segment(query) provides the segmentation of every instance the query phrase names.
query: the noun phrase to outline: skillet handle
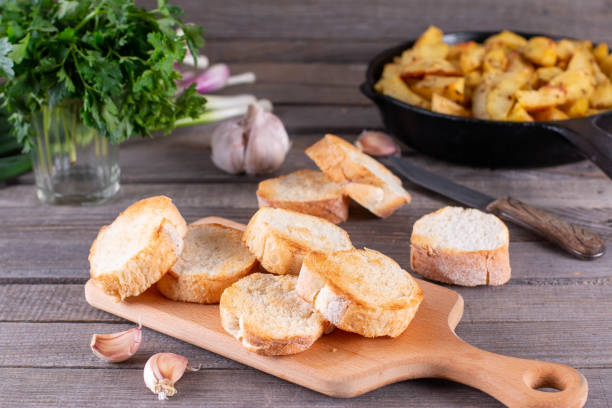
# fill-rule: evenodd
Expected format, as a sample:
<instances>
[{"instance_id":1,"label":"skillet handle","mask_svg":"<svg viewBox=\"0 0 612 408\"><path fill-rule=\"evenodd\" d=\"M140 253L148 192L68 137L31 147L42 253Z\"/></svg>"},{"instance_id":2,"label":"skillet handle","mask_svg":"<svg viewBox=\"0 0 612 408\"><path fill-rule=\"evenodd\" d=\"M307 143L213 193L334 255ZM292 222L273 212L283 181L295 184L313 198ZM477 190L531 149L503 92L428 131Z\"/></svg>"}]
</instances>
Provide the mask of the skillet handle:
<instances>
[{"instance_id":1,"label":"skillet handle","mask_svg":"<svg viewBox=\"0 0 612 408\"><path fill-rule=\"evenodd\" d=\"M549 123L548 127L560 134L571 143L588 159L600 168L608 177L612 179L612 134L598 126L596 122L602 115L598 115L594 117L564 121L558 124Z\"/></svg>"},{"instance_id":2,"label":"skillet handle","mask_svg":"<svg viewBox=\"0 0 612 408\"><path fill-rule=\"evenodd\" d=\"M576 225L572 224L545 211L528 205L510 197L505 197L494 201L487 206L487 210L492 212L504 219L524 227L540 235L559 246L576 257L586 260L593 260L599 258L605 253L605 246L603 240L598 236Z\"/></svg>"}]
</instances>

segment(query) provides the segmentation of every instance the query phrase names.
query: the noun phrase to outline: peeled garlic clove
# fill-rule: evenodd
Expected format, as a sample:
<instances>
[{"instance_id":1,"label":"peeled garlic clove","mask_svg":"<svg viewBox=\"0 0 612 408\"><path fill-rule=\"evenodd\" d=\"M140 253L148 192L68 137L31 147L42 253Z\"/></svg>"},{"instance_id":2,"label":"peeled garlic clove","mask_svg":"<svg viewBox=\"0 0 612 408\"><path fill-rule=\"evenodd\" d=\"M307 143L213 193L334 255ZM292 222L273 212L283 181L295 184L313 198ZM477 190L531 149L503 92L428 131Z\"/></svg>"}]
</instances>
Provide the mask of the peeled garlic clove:
<instances>
[{"instance_id":1,"label":"peeled garlic clove","mask_svg":"<svg viewBox=\"0 0 612 408\"><path fill-rule=\"evenodd\" d=\"M89 345L93 353L100 358L109 362L121 362L126 360L133 356L140 347L142 339L141 326L139 326L126 331L110 334L94 334Z\"/></svg>"},{"instance_id":2,"label":"peeled garlic clove","mask_svg":"<svg viewBox=\"0 0 612 408\"><path fill-rule=\"evenodd\" d=\"M267 173L276 169L284 162L286 155L290 148L290 143L288 135L283 124L278 117L271 113L265 112L263 108L254 104L249 106L249 109L245 118L246 131L248 135L248 142L246 148L244 162L244 168L247 174L251 175Z\"/></svg>"},{"instance_id":3,"label":"peeled garlic clove","mask_svg":"<svg viewBox=\"0 0 612 408\"><path fill-rule=\"evenodd\" d=\"M372 131L364 130L360 135L355 143L356 146L363 152L372 156L386 156L395 154L398 150L398 147L390 136L383 132L377 131Z\"/></svg>"},{"instance_id":4,"label":"peeled garlic clove","mask_svg":"<svg viewBox=\"0 0 612 408\"><path fill-rule=\"evenodd\" d=\"M173 353L157 353L150 357L145 366L143 375L145 384L153 393L157 394L159 400L165 400L169 397L175 395L177 391L173 385L183 376L185 370L196 371L198 370L190 367L187 358Z\"/></svg>"},{"instance_id":5,"label":"peeled garlic clove","mask_svg":"<svg viewBox=\"0 0 612 408\"><path fill-rule=\"evenodd\" d=\"M244 171L244 161L246 141L245 136L244 129L241 123L241 119L234 119L221 123L214 131L211 139L212 157L213 163L219 168L231 174L237 174Z\"/></svg>"}]
</instances>

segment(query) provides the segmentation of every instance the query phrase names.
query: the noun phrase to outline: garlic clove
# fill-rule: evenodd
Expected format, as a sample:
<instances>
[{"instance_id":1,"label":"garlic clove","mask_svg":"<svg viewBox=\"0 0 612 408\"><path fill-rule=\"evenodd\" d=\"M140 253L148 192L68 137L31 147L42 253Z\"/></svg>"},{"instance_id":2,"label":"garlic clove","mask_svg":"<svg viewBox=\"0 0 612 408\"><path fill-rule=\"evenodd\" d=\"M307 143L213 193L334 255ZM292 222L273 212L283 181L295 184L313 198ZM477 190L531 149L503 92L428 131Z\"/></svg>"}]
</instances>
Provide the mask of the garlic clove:
<instances>
[{"instance_id":1,"label":"garlic clove","mask_svg":"<svg viewBox=\"0 0 612 408\"><path fill-rule=\"evenodd\" d=\"M268 173L279 167L284 161L291 144L290 145L289 137L280 119L270 112L266 112L260 105L249 105L249 109L245 118L245 127L248 134L248 142L246 148L244 159L244 168L247 174L251 175Z\"/></svg>"},{"instance_id":2,"label":"garlic clove","mask_svg":"<svg viewBox=\"0 0 612 408\"><path fill-rule=\"evenodd\" d=\"M104 360L110 362L121 362L127 360L135 354L139 348L142 340L141 325L125 331L109 334L93 334L90 344L90 348L95 355Z\"/></svg>"},{"instance_id":3,"label":"garlic clove","mask_svg":"<svg viewBox=\"0 0 612 408\"><path fill-rule=\"evenodd\" d=\"M175 395L177 391L173 385L183 376L185 370L195 371L199 370L191 367L188 362L187 358L173 353L157 353L150 357L145 366L143 375L145 384L153 393L157 394L159 400L166 400L171 396Z\"/></svg>"},{"instance_id":4,"label":"garlic clove","mask_svg":"<svg viewBox=\"0 0 612 408\"><path fill-rule=\"evenodd\" d=\"M211 139L212 157L213 163L219 168L231 174L237 174L244 171L244 163L245 147L246 143L244 129L241 123L241 119L234 119L221 123L214 131Z\"/></svg>"},{"instance_id":5,"label":"garlic clove","mask_svg":"<svg viewBox=\"0 0 612 408\"><path fill-rule=\"evenodd\" d=\"M383 132L377 131L372 131L364 130L359 136L355 144L360 151L372 156L385 156L392 155L398 152L398 147L390 136Z\"/></svg>"}]
</instances>

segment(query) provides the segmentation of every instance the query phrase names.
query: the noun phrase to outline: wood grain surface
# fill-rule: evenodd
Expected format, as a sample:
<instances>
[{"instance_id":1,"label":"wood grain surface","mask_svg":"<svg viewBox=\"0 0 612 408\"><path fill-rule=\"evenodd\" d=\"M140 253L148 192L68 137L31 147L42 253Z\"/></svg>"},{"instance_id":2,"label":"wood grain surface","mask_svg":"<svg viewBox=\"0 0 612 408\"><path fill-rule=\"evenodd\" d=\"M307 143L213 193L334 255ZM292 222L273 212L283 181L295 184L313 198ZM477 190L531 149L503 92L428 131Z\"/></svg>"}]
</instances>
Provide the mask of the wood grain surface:
<instances>
[{"instance_id":1,"label":"wood grain surface","mask_svg":"<svg viewBox=\"0 0 612 408\"><path fill-rule=\"evenodd\" d=\"M157 352L178 352L204 368L198 373L187 373L177 385L179 392L169 404L173 406L239 407L268 406L299 407L498 407L502 404L478 390L443 380L428 379L398 382L349 400L328 397L250 368L210 352L144 328L143 345L135 357L124 364L107 364L96 359L87 348L92 333L109 333L133 327L124 320L88 306L81 291L88 278L87 250L99 229L135 200L160 193L171 196L189 223L212 214L245 223L257 208L255 192L262 177L231 176L217 170L210 162L209 141L212 125L178 130L168 136L127 142L121 149L122 189L112 201L97 207L49 207L37 202L31 173L0 187L0 406L17 407L149 407L157 402L142 382L142 368L150 355ZM521 29L612 42L612 6L609 0L520 0L509 2L474 0L389 1L281 2L266 0L261 2L176 0L186 11L187 19L205 25L207 42L204 51L215 62L229 61L232 72L255 71L259 81L253 85L230 88L220 93L254 92L275 102L275 111L286 124L293 143L290 155L274 176L312 165L302 150L328 131L352 140L362 129L382 127L378 112L359 92L367 60L382 49L415 36L431 22L447 30L492 30L500 28ZM472 345L497 353L523 358L551 361L574 366L584 374L590 386L587 407L612 408L612 258L610 254L589 263L572 258L528 231L510 225L512 280L502 287L456 288L465 300L465 313L456 333ZM612 183L589 162L539 169L491 170L449 165L409 151L404 153L419 165L494 197L511 196L600 234L609 248L612 244ZM346 227L356 245L382 250L408 269L411 226L417 218L453 201L406 183L414 201L386 220L378 220L354 205ZM148 7L156 1L138 1Z\"/></svg>"},{"instance_id":2,"label":"wood grain surface","mask_svg":"<svg viewBox=\"0 0 612 408\"><path fill-rule=\"evenodd\" d=\"M587 400L588 386L583 374L566 365L509 357L481 350L463 341L453 333L463 313L463 299L456 293L441 286L423 281L417 281L424 293L424 298L413 320L405 331L397 338L384 337L371 339L339 330L323 336L304 352L288 356L262 356L244 349L239 342L222 328L218 305L203 305L178 302L166 299L153 287L141 295L119 303L104 293L91 279L84 287L87 302L94 307L211 351L291 382L333 397L351 398L401 380L423 378L443 378L466 384L485 392L512 408L532 407L553 408L564 406L581 408ZM543 392L539 388L554 388L558 392ZM202 222L216 222L205 218Z\"/></svg>"}]
</instances>

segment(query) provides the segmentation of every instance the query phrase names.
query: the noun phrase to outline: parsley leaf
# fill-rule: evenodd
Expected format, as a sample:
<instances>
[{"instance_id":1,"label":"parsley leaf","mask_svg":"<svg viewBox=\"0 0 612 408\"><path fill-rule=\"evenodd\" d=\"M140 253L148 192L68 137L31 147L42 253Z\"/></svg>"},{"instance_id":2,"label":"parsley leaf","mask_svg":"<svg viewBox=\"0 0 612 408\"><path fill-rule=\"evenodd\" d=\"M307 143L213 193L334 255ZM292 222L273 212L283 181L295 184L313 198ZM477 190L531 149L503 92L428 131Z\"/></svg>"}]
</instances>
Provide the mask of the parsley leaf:
<instances>
[{"instance_id":1,"label":"parsley leaf","mask_svg":"<svg viewBox=\"0 0 612 408\"><path fill-rule=\"evenodd\" d=\"M177 120L200 115L204 111L205 99L191 88L177 96L177 82L181 75L174 70L174 63L183 59L187 48L196 58L203 43L203 29L196 25L182 23L183 11L178 7L169 5L166 0L159 0L157 8L150 10L136 7L133 0L2 0L0 4L0 76L10 80L0 83L0 99L8 112L14 135L27 146L34 135L30 128L30 117L46 105L54 106L66 102L81 101L80 111L83 122L114 142L121 142L135 135L147 136L154 130L171 131ZM177 35L178 28L183 31L184 35Z\"/></svg>"}]
</instances>

